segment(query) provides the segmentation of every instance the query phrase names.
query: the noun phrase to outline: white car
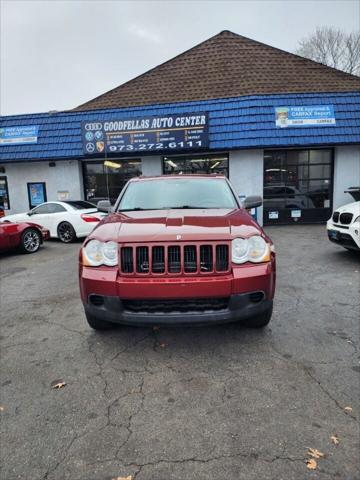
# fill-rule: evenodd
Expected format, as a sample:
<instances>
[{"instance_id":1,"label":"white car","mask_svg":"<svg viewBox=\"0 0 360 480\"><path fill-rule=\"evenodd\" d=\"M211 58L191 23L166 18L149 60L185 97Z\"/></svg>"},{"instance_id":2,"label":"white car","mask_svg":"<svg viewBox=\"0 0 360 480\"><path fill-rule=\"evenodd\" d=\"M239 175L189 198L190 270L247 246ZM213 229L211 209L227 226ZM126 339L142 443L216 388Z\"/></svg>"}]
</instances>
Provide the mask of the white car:
<instances>
[{"instance_id":1,"label":"white car","mask_svg":"<svg viewBox=\"0 0 360 480\"><path fill-rule=\"evenodd\" d=\"M327 231L329 240L342 246L347 249L360 251L360 200L343 206L337 209L327 223Z\"/></svg>"},{"instance_id":2,"label":"white car","mask_svg":"<svg viewBox=\"0 0 360 480\"><path fill-rule=\"evenodd\" d=\"M5 222L10 221L16 223L26 221L30 221L39 225L49 230L51 237L58 238L65 243L69 243L73 241L77 238L86 237L106 214L98 211L97 207L89 202L80 200L74 201L60 201L46 202L39 205L28 212L6 216L1 218L1 222Z\"/></svg>"}]
</instances>

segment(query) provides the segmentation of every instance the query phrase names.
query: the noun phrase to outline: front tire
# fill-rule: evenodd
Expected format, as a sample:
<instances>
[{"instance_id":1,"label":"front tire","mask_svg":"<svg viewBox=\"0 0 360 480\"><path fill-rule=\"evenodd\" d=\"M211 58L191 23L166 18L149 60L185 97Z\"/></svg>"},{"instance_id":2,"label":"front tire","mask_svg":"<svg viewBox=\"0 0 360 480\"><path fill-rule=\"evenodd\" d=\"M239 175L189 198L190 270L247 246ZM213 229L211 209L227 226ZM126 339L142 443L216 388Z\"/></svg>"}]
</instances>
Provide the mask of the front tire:
<instances>
[{"instance_id":1,"label":"front tire","mask_svg":"<svg viewBox=\"0 0 360 480\"><path fill-rule=\"evenodd\" d=\"M263 328L268 325L271 319L273 310L273 304L271 304L271 307L263 313L256 316L250 318L245 322L245 326L249 328Z\"/></svg>"},{"instance_id":2,"label":"front tire","mask_svg":"<svg viewBox=\"0 0 360 480\"><path fill-rule=\"evenodd\" d=\"M68 222L64 221L59 224L57 230L58 238L64 243L69 243L73 242L76 238L76 234L74 229L72 225Z\"/></svg>"},{"instance_id":3,"label":"front tire","mask_svg":"<svg viewBox=\"0 0 360 480\"><path fill-rule=\"evenodd\" d=\"M95 330L108 330L114 328L115 328L115 324L97 318L91 315L86 313L86 318L89 325L89 326Z\"/></svg>"},{"instance_id":4,"label":"front tire","mask_svg":"<svg viewBox=\"0 0 360 480\"><path fill-rule=\"evenodd\" d=\"M39 231L33 228L27 228L22 234L20 246L20 248L22 252L27 254L34 253L38 251L40 247L42 239L41 235Z\"/></svg>"}]
</instances>

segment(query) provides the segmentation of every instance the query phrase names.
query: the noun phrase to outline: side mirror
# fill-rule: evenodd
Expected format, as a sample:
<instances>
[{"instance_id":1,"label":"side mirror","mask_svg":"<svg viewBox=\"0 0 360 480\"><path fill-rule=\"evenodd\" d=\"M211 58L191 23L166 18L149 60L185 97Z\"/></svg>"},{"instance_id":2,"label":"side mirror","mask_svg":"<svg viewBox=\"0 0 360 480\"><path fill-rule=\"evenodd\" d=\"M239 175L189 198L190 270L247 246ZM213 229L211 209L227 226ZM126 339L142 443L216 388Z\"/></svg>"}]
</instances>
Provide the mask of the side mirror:
<instances>
[{"instance_id":1,"label":"side mirror","mask_svg":"<svg viewBox=\"0 0 360 480\"><path fill-rule=\"evenodd\" d=\"M243 208L248 209L250 209L262 206L263 200L262 202L262 197L257 195L253 195L255 196L250 196L246 197L243 203Z\"/></svg>"},{"instance_id":2,"label":"side mirror","mask_svg":"<svg viewBox=\"0 0 360 480\"><path fill-rule=\"evenodd\" d=\"M29 216L35 215L34 214L34 213L31 209L27 214Z\"/></svg>"},{"instance_id":3,"label":"side mirror","mask_svg":"<svg viewBox=\"0 0 360 480\"><path fill-rule=\"evenodd\" d=\"M106 213L110 213L111 211L111 204L109 200L102 200L97 203L97 207L98 211Z\"/></svg>"}]
</instances>

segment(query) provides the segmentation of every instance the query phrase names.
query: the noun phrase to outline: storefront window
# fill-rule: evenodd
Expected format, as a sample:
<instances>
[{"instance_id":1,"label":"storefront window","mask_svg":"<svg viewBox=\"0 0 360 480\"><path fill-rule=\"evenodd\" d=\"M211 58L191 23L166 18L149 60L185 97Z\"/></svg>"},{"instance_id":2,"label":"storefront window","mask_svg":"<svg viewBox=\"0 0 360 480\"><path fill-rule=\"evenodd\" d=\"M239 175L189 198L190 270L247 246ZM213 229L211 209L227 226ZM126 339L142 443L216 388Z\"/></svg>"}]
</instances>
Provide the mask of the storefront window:
<instances>
[{"instance_id":1,"label":"storefront window","mask_svg":"<svg viewBox=\"0 0 360 480\"><path fill-rule=\"evenodd\" d=\"M270 218L278 219L282 217L285 221L287 216L291 219L290 211L297 211L291 215L305 220L321 221L327 218L331 207L332 187L332 150L328 149L310 150L265 151L264 158L264 204L265 214L271 210ZM314 209L312 215L303 214L298 211ZM284 214L283 209L288 210L288 214ZM319 209L323 209L322 214Z\"/></svg>"},{"instance_id":2,"label":"storefront window","mask_svg":"<svg viewBox=\"0 0 360 480\"><path fill-rule=\"evenodd\" d=\"M88 162L84 162L83 166L84 170L84 178L86 199L95 203L100 200L110 198L111 203L114 203L125 184L131 178L141 175L141 160L137 159L125 160L111 159L105 166L104 161Z\"/></svg>"},{"instance_id":3,"label":"storefront window","mask_svg":"<svg viewBox=\"0 0 360 480\"><path fill-rule=\"evenodd\" d=\"M224 154L217 155L208 155L186 156L181 156L163 157L163 170L164 174L220 174L228 176L228 155Z\"/></svg>"},{"instance_id":4,"label":"storefront window","mask_svg":"<svg viewBox=\"0 0 360 480\"><path fill-rule=\"evenodd\" d=\"M10 209L9 193L8 190L7 177L5 176L0 176L0 207L6 210Z\"/></svg>"}]
</instances>

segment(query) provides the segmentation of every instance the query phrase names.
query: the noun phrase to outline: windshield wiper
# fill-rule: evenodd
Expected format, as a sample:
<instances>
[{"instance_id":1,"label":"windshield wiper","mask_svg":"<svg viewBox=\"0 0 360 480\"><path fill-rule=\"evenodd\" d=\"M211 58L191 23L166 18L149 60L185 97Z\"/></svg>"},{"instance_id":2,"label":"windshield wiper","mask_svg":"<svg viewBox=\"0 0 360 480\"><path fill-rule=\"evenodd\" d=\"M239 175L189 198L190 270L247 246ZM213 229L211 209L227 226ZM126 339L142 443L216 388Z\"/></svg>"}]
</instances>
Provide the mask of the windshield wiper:
<instances>
[{"instance_id":1,"label":"windshield wiper","mask_svg":"<svg viewBox=\"0 0 360 480\"><path fill-rule=\"evenodd\" d=\"M117 212L122 212L139 211L144 211L159 210L163 210L159 208L148 208L134 207L136 208L122 209L117 210Z\"/></svg>"},{"instance_id":2,"label":"windshield wiper","mask_svg":"<svg viewBox=\"0 0 360 480\"><path fill-rule=\"evenodd\" d=\"M120 209L116 211L118 212L141 211L161 210L178 209L205 209L218 208L216 207L210 207L191 205L183 205L181 206L166 206L159 208L147 208L137 207L126 209Z\"/></svg>"}]
</instances>

